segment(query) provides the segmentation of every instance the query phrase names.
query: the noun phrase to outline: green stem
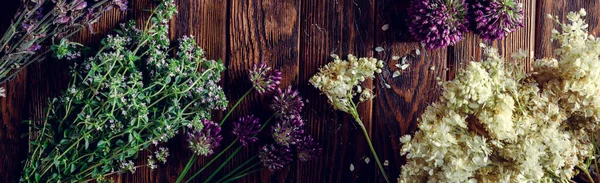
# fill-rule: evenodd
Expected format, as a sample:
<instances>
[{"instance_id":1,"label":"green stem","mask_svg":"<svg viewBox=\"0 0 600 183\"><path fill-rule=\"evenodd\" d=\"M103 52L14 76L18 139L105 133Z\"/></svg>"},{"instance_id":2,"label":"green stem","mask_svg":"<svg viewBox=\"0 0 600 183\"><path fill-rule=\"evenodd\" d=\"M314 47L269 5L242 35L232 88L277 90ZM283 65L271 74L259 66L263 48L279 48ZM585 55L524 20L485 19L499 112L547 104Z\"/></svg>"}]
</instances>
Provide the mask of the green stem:
<instances>
[{"instance_id":1,"label":"green stem","mask_svg":"<svg viewBox=\"0 0 600 183\"><path fill-rule=\"evenodd\" d=\"M253 171L241 174L239 174L235 177L231 178L226 181L225 182L225 183L229 183L230 182L244 177L248 175L256 172L261 171L261 169L256 169L258 170L253 170Z\"/></svg>"},{"instance_id":2,"label":"green stem","mask_svg":"<svg viewBox=\"0 0 600 183\"><path fill-rule=\"evenodd\" d=\"M238 99L238 100L232 107L224 117L219 124L219 126L222 126L223 124L231 114L234 110L244 99L247 95L249 95L254 88L253 87L251 88Z\"/></svg>"},{"instance_id":3,"label":"green stem","mask_svg":"<svg viewBox=\"0 0 600 183\"><path fill-rule=\"evenodd\" d=\"M384 170L382 165L374 148L372 144L371 140L367 131L359 116L357 111L354 107L351 111L352 114L355 120L356 120L364 134L364 135L369 146L370 150L373 155L380 170L384 178L387 183L391 183L390 182L385 171Z\"/></svg>"},{"instance_id":4,"label":"green stem","mask_svg":"<svg viewBox=\"0 0 600 183\"><path fill-rule=\"evenodd\" d=\"M577 168L578 168L584 172L587 178L588 179L592 182L590 183L595 183L594 179L592 177L587 169L588 168L584 168L578 165L577 164Z\"/></svg>"},{"instance_id":5,"label":"green stem","mask_svg":"<svg viewBox=\"0 0 600 183\"><path fill-rule=\"evenodd\" d=\"M195 154L194 153L190 159L189 159L187 164L183 171L180 174L176 181L176 183L180 183L183 179L184 177L187 173L193 164L193 162L195 162L197 158L197 155Z\"/></svg>"},{"instance_id":6,"label":"green stem","mask_svg":"<svg viewBox=\"0 0 600 183\"><path fill-rule=\"evenodd\" d=\"M218 154L214 157L198 171L187 179L189 180L185 181L187 182L192 179L196 177L197 176L211 164L215 161L223 154L233 146L238 139L236 138L231 144L224 149Z\"/></svg>"},{"instance_id":7,"label":"green stem","mask_svg":"<svg viewBox=\"0 0 600 183\"><path fill-rule=\"evenodd\" d=\"M216 182L218 183L223 181L227 178L231 176L245 166L253 160L257 158L258 156L257 157L256 155L251 158L247 160L236 168L235 169L231 171L227 174L217 181ZM251 166L247 169L241 172L243 172L247 171L251 168L252 168L259 164L258 163Z\"/></svg>"},{"instance_id":8,"label":"green stem","mask_svg":"<svg viewBox=\"0 0 600 183\"><path fill-rule=\"evenodd\" d=\"M213 171L213 173L202 183L209 183L211 179L215 176L216 176L217 173L224 168L227 163L232 160L235 155L243 148L240 146L234 151L232 155L227 158L217 169ZM186 183L192 180L193 179L189 179Z\"/></svg>"}]
</instances>

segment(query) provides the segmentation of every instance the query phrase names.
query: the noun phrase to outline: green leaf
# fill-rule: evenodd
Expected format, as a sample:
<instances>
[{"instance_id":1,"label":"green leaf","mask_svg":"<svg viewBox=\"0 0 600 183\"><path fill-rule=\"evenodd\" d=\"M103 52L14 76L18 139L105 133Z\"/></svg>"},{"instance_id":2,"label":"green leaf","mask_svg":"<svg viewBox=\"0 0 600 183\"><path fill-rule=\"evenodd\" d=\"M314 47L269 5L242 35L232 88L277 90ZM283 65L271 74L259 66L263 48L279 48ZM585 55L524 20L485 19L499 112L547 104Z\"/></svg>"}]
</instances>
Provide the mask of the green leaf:
<instances>
[{"instance_id":1,"label":"green leaf","mask_svg":"<svg viewBox=\"0 0 600 183\"><path fill-rule=\"evenodd\" d=\"M76 169L76 168L75 164L71 164L70 171L70 173L73 173Z\"/></svg>"}]
</instances>

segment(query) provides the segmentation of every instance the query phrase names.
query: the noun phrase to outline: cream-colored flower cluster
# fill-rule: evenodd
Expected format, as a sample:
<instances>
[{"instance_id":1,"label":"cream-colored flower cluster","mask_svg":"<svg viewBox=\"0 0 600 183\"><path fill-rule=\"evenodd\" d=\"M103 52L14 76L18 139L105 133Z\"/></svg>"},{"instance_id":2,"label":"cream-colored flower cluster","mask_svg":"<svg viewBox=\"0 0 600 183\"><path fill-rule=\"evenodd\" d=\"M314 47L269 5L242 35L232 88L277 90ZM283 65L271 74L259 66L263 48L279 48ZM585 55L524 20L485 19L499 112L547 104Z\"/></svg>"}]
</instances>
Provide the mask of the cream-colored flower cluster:
<instances>
[{"instance_id":1,"label":"cream-colored flower cluster","mask_svg":"<svg viewBox=\"0 0 600 183\"><path fill-rule=\"evenodd\" d=\"M343 60L337 55L333 54L334 61L329 63L320 69L320 71L308 81L328 97L329 101L334 107L336 109L349 113L352 108L356 108L353 99L359 93L359 102L361 102L372 99L374 96L370 89L363 89L360 85L360 83L367 79L371 79L375 77L375 73L381 73L383 65L383 61L372 58L358 58L350 54L347 57L348 60Z\"/></svg>"},{"instance_id":2,"label":"cream-colored flower cluster","mask_svg":"<svg viewBox=\"0 0 600 183\"><path fill-rule=\"evenodd\" d=\"M398 182L563 182L573 177L577 172L576 166L585 167L584 160L592 157L592 145L587 134L594 134L600 119L600 46L600 40L588 34L587 25L580 17L585 16L585 11L568 13L569 24L561 24L563 32L553 31L552 39L557 40L561 47L554 51L559 58L537 60L534 65L535 72L528 75L517 66L506 66L503 58L492 48L486 48L487 58L481 62L472 62L451 81L444 83L444 90L439 102L429 105L419 120L419 129L414 136L405 136L400 139L403 144L401 152L407 159L407 164L403 166Z\"/></svg>"}]
</instances>

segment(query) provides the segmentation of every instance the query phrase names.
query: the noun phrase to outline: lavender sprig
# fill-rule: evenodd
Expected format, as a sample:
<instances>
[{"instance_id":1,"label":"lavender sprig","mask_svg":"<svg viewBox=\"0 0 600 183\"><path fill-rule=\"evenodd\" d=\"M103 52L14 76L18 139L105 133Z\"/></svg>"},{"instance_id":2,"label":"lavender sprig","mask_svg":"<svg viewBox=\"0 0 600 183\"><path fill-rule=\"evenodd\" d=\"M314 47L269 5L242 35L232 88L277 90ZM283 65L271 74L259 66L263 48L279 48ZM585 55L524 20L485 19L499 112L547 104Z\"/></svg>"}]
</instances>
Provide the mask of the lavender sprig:
<instances>
[{"instance_id":1,"label":"lavender sprig","mask_svg":"<svg viewBox=\"0 0 600 183\"><path fill-rule=\"evenodd\" d=\"M55 41L72 35L87 26L89 30L93 31L91 26L103 15L103 13L116 7L126 10L127 0L104 0L100 1L78 0L41 0L35 1L23 0L21 6L15 16L11 25L4 34L0 40L0 84L4 83L12 79L19 71L35 61L41 59L43 54L35 58L35 55L41 53L40 51L49 38Z\"/></svg>"}]
</instances>

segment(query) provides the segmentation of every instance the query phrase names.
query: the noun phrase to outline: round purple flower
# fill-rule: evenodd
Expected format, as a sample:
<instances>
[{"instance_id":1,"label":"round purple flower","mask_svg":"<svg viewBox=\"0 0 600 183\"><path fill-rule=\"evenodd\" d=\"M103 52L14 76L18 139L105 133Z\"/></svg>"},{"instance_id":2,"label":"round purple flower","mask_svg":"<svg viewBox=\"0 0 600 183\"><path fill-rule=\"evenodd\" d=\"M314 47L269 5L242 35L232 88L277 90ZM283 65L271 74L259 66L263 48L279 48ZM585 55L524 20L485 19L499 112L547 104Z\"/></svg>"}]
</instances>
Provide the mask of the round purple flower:
<instances>
[{"instance_id":1,"label":"round purple flower","mask_svg":"<svg viewBox=\"0 0 600 183\"><path fill-rule=\"evenodd\" d=\"M459 41L463 39L464 34L467 30L467 26L468 22L466 18L466 5L464 0L413 0L409 9L408 24L411 35L423 44L429 49L435 49L455 44Z\"/></svg>"},{"instance_id":2,"label":"round purple flower","mask_svg":"<svg viewBox=\"0 0 600 183\"><path fill-rule=\"evenodd\" d=\"M304 103L302 100L301 96L299 96L299 92L297 90L293 90L291 86L284 90L278 89L277 88L277 92L274 97L273 102L271 105L271 109L275 111L275 113L281 116L294 115L298 115L301 111L304 105Z\"/></svg>"},{"instance_id":3,"label":"round purple flower","mask_svg":"<svg viewBox=\"0 0 600 183\"><path fill-rule=\"evenodd\" d=\"M297 152L297 156L300 161L306 162L310 160L316 159L321 154L322 150L323 149L319 147L319 144L315 142L313 138L310 136L305 136L305 137L299 140L296 146Z\"/></svg>"},{"instance_id":4,"label":"round purple flower","mask_svg":"<svg viewBox=\"0 0 600 183\"><path fill-rule=\"evenodd\" d=\"M221 129L218 124L210 120L203 120L203 128L200 130L194 130L188 131L187 135L187 139L190 144L190 148L195 154L205 156L212 155L215 149L219 147L222 137L220 134Z\"/></svg>"},{"instance_id":5,"label":"round purple flower","mask_svg":"<svg viewBox=\"0 0 600 183\"><path fill-rule=\"evenodd\" d=\"M292 156L293 156L289 148L284 146L276 146L272 144L270 145L266 145L261 148L259 153L259 157L264 166L268 168L272 172L280 169L292 161Z\"/></svg>"},{"instance_id":6,"label":"round purple flower","mask_svg":"<svg viewBox=\"0 0 600 183\"><path fill-rule=\"evenodd\" d=\"M259 139L253 136L259 132L260 132L260 128L261 126L259 123L259 119L257 118L253 115L248 115L250 116L240 117L241 118L233 124L233 135L234 133L245 148L248 144L254 142L258 140Z\"/></svg>"},{"instance_id":7,"label":"round purple flower","mask_svg":"<svg viewBox=\"0 0 600 183\"><path fill-rule=\"evenodd\" d=\"M473 18L476 23L475 26L475 32L479 34L482 39L487 40L494 40L503 38L509 33L516 31L519 27L523 27L524 11L521 3L519 3L515 0L476 0L470 11Z\"/></svg>"},{"instance_id":8,"label":"round purple flower","mask_svg":"<svg viewBox=\"0 0 600 183\"><path fill-rule=\"evenodd\" d=\"M281 79L282 79L281 72L276 69L273 69L265 64L255 64L249 73L250 79L255 89L261 94L262 94L266 92L275 90L280 83Z\"/></svg>"},{"instance_id":9,"label":"round purple flower","mask_svg":"<svg viewBox=\"0 0 600 183\"><path fill-rule=\"evenodd\" d=\"M302 137L304 132L302 128L304 124L300 116L298 115L291 115L284 118L279 122L272 127L272 135L278 145L284 146L288 146L296 144Z\"/></svg>"}]
</instances>

